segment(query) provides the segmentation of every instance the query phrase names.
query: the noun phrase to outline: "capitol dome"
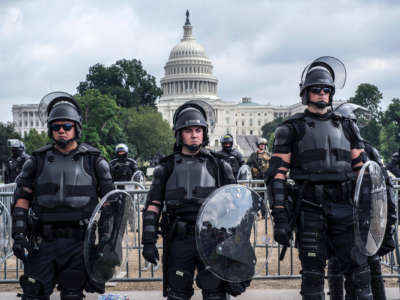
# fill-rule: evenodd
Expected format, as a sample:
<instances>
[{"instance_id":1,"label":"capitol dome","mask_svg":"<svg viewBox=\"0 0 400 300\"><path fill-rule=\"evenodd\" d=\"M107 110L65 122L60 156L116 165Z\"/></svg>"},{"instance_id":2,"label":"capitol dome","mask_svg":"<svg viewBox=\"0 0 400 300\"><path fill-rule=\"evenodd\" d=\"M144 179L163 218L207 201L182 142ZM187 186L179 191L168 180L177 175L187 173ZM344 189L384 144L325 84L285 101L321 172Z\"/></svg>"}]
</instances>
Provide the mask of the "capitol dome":
<instances>
[{"instance_id":1,"label":"capitol dome","mask_svg":"<svg viewBox=\"0 0 400 300\"><path fill-rule=\"evenodd\" d=\"M217 85L218 81L213 74L213 67L203 46L198 43L192 35L192 26L189 19L189 10L186 13L186 21L183 27L184 30L183 37L177 45L171 50L169 59L165 66L165 75L161 80L161 86L163 91L163 95L160 100L183 99L198 98L217 99Z\"/></svg>"}]
</instances>

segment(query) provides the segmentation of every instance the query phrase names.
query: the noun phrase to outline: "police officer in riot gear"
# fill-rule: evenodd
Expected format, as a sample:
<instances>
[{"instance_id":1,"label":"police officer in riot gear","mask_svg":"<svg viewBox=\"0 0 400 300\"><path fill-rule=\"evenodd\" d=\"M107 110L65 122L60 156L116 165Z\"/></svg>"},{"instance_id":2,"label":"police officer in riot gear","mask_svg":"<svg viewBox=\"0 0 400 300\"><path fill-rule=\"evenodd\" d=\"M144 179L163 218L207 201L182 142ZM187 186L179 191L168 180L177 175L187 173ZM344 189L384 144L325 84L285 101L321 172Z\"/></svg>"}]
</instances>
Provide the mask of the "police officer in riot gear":
<instances>
[{"instance_id":1,"label":"police officer in riot gear","mask_svg":"<svg viewBox=\"0 0 400 300\"><path fill-rule=\"evenodd\" d=\"M252 153L249 158L247 162L247 163L251 169L252 173L253 179L261 179L265 178L263 176L264 172L268 169L270 157L269 153L267 151L267 140L264 138L258 137L256 143L257 147L257 151Z\"/></svg>"},{"instance_id":2,"label":"police officer in riot gear","mask_svg":"<svg viewBox=\"0 0 400 300\"><path fill-rule=\"evenodd\" d=\"M231 167L235 178L237 178L237 174L239 170L240 167L245 164L242 154L236 149L233 148L233 139L232 135L228 133L228 134L225 135L221 137L220 142L222 146L222 150L217 153L222 156L225 161L230 164Z\"/></svg>"},{"instance_id":3,"label":"police officer in riot gear","mask_svg":"<svg viewBox=\"0 0 400 300\"><path fill-rule=\"evenodd\" d=\"M314 61L304 70L300 86L300 94L302 101L307 107L303 113L296 114L284 122L276 129L273 150L269 168L265 175L265 180L270 192L270 203L274 224L274 238L279 244L288 245L291 238L291 228L289 222L293 217L297 224L297 240L302 269L301 295L304 300L315 300L324 299L324 276L328 250L331 248L342 263L355 290L356 299L373 299L370 286L370 271L366 256L362 255L355 245L355 234L353 228L353 221L352 191L358 171L367 159L364 149L364 144L357 127L353 121L328 110L332 102L335 89L344 85L345 66L337 59L330 57L323 57ZM292 216L287 201L288 189L286 182L288 169L291 177L295 182L296 192L295 212L299 215ZM369 197L367 192L363 197Z\"/></svg>"},{"instance_id":4,"label":"police officer in riot gear","mask_svg":"<svg viewBox=\"0 0 400 300\"><path fill-rule=\"evenodd\" d=\"M25 147L23 142L19 140L15 139L11 139L9 140L8 141L8 145L11 149L12 154L7 161L6 165L4 182L7 183L5 184L15 182L15 180L18 175L21 171L22 167L25 162L29 157L29 155L25 153Z\"/></svg>"},{"instance_id":5,"label":"police officer in riot gear","mask_svg":"<svg viewBox=\"0 0 400 300\"><path fill-rule=\"evenodd\" d=\"M98 198L114 189L108 163L100 154L99 150L89 145L78 142L81 132L82 123L79 105L71 95L63 92L55 92L45 96L42 101L48 101L47 116L48 134L55 143L43 147L34 151L31 158L27 160L20 175L17 180L17 186L14 193L13 222L12 236L14 240L13 251L16 256L24 261L24 274L20 278L20 284L23 292L22 299L31 300L49 300L56 284L61 293L61 300L83 300L83 289L90 292L104 293L104 285L94 283L89 279L85 270L83 256L83 243L87 222L98 202ZM105 225L100 223L99 227Z\"/></svg>"},{"instance_id":6,"label":"police officer in riot gear","mask_svg":"<svg viewBox=\"0 0 400 300\"><path fill-rule=\"evenodd\" d=\"M396 207L394 195L390 190L393 189L393 183L383 164L379 151L366 141L364 141L365 151L367 154L369 159L374 161L380 165L386 180L388 205L388 212L385 236L382 244L377 254L367 258L370 267L371 277L371 288L374 300L386 300L384 281L382 276L380 256L386 255L395 249L395 243L393 237L393 228L397 218L396 215ZM340 261L336 256L332 256L329 260L328 267L330 299L333 300L344 300L342 266ZM344 103L337 107L334 111L345 117L351 119L358 124L360 128L367 125L367 123L363 124L357 120L357 110L367 112L369 113L367 109L352 103ZM346 299L348 300L355 299L354 290L351 280L346 277L345 289L346 287ZM368 118L363 118L361 114L358 118L370 120Z\"/></svg>"},{"instance_id":7,"label":"police officer in riot gear","mask_svg":"<svg viewBox=\"0 0 400 300\"><path fill-rule=\"evenodd\" d=\"M115 149L116 158L111 161L110 164L111 173L114 181L130 181L133 175L137 170L137 165L136 161L128 157L129 150L127 145L123 144L118 144Z\"/></svg>"},{"instance_id":8,"label":"police officer in riot gear","mask_svg":"<svg viewBox=\"0 0 400 300\"><path fill-rule=\"evenodd\" d=\"M208 127L206 113L200 105L192 103L186 103L179 107L174 114L173 127L175 134L176 141L173 154L162 159L154 171L152 184L148 196L143 215L143 255L145 259L155 264L159 257L156 245L160 214L164 206L165 212L162 217L161 224L163 235L164 250L163 259L164 295L171 299L187 300L191 298L194 292L193 287L194 273L197 268L196 284L202 289L203 299L226 299L226 291L232 295L237 295L243 292L249 283L227 283L214 276L211 272L206 269L199 256L195 243L195 223L198 211L208 195L220 186L235 182L231 167L216 154L204 148L208 143Z\"/></svg>"},{"instance_id":9,"label":"police officer in riot gear","mask_svg":"<svg viewBox=\"0 0 400 300\"><path fill-rule=\"evenodd\" d=\"M399 178L400 176L400 159L399 152L394 152L391 157L391 161L386 165L386 168L397 178Z\"/></svg>"}]
</instances>

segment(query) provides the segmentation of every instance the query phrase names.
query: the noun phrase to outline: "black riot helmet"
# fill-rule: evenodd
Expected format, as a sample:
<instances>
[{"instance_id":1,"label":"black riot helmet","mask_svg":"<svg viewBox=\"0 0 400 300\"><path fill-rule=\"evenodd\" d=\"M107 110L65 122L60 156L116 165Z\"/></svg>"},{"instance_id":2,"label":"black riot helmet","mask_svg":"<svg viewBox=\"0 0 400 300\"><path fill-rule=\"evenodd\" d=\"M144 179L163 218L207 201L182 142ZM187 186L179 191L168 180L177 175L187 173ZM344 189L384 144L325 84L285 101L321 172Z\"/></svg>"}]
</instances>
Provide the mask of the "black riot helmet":
<instances>
[{"instance_id":1,"label":"black riot helmet","mask_svg":"<svg viewBox=\"0 0 400 300\"><path fill-rule=\"evenodd\" d=\"M126 158L128 154L129 150L128 146L126 144L120 143L122 144L118 144L115 148L115 155L119 158ZM123 152L122 153L122 154L119 153Z\"/></svg>"},{"instance_id":2,"label":"black riot helmet","mask_svg":"<svg viewBox=\"0 0 400 300\"><path fill-rule=\"evenodd\" d=\"M183 128L194 126L199 126L203 128L203 141L201 146L205 146L209 143L208 134L208 129L207 116L205 110L199 105L195 103L186 103L177 108L174 114L173 121L173 128L176 140L175 145L175 150L180 151L182 147L182 141L181 132ZM195 151L196 149L192 149L190 145L185 145L191 150Z\"/></svg>"},{"instance_id":3,"label":"black riot helmet","mask_svg":"<svg viewBox=\"0 0 400 300\"><path fill-rule=\"evenodd\" d=\"M81 110L78 103L70 94L63 92L53 92L48 94L43 97L39 106L39 114L44 113L40 111L45 107L47 119L48 134L50 138L53 138L51 130L51 126L52 122L59 120L63 120L72 121L75 123L75 129L76 135L75 139L79 139L81 136L81 129L82 125L81 114Z\"/></svg>"},{"instance_id":4,"label":"black riot helmet","mask_svg":"<svg viewBox=\"0 0 400 300\"><path fill-rule=\"evenodd\" d=\"M358 127L361 128L367 126L372 116L370 111L366 108L356 104L347 102L341 104L335 108L335 112L340 114L341 115L346 118L352 119L355 123L356 122Z\"/></svg>"},{"instance_id":5,"label":"black riot helmet","mask_svg":"<svg viewBox=\"0 0 400 300\"><path fill-rule=\"evenodd\" d=\"M11 150L14 157L17 157L22 155L24 151L25 147L23 142L17 139L8 139L7 142L7 146L12 149Z\"/></svg>"},{"instance_id":6,"label":"black riot helmet","mask_svg":"<svg viewBox=\"0 0 400 300\"><path fill-rule=\"evenodd\" d=\"M300 96L302 99L302 104L307 105L309 101L309 97L308 92L309 88L315 86L323 86L330 87L331 91L329 97L329 105L331 105L333 100L333 95L335 94L336 88L343 88L346 80L346 70L343 63L336 58L328 56L324 56L319 58L315 60L310 64L303 70L300 85Z\"/></svg>"},{"instance_id":7,"label":"black riot helmet","mask_svg":"<svg viewBox=\"0 0 400 300\"><path fill-rule=\"evenodd\" d=\"M227 151L231 151L233 147L233 136L231 134L227 133L227 134L221 137L220 142L222 146L223 149Z\"/></svg>"}]
</instances>

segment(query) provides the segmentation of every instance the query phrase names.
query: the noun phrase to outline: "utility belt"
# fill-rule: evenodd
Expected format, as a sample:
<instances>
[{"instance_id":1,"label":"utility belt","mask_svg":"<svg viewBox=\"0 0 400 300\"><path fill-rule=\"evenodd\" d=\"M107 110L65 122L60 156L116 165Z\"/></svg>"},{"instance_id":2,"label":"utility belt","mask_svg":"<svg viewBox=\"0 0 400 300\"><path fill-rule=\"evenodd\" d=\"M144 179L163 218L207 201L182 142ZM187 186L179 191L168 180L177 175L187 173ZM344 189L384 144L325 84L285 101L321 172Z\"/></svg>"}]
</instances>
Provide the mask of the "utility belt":
<instances>
[{"instance_id":1,"label":"utility belt","mask_svg":"<svg viewBox=\"0 0 400 300\"><path fill-rule=\"evenodd\" d=\"M46 241L51 241L57 238L69 238L79 240L84 240L86 231L86 225L81 225L78 223L65 224L61 225L62 224L56 224L46 223L44 224L40 224L38 230L37 235L41 237Z\"/></svg>"},{"instance_id":2,"label":"utility belt","mask_svg":"<svg viewBox=\"0 0 400 300\"><path fill-rule=\"evenodd\" d=\"M349 181L326 183L321 184L313 183L309 183L304 191L304 195L305 203L307 203L307 200L312 200L312 202L316 202L322 204L329 202L342 203L348 203L352 204L353 200L354 186L354 181L348 180ZM312 199L309 199L308 195L313 195Z\"/></svg>"},{"instance_id":3,"label":"utility belt","mask_svg":"<svg viewBox=\"0 0 400 300\"><path fill-rule=\"evenodd\" d=\"M172 240L176 238L182 240L186 239L188 237L193 237L195 234L195 224L182 219L178 217L179 218L174 218L173 222L172 220L172 225L170 229L172 230L169 234Z\"/></svg>"}]
</instances>

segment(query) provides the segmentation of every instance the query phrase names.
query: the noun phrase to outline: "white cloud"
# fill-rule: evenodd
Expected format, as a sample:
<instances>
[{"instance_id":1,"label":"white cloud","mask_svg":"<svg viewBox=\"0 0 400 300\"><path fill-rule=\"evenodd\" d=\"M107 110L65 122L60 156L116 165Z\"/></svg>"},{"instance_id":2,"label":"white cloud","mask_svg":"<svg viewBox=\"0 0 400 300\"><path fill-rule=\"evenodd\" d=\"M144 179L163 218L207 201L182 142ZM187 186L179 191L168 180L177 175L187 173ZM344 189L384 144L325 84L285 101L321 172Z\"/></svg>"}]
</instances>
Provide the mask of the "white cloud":
<instances>
[{"instance_id":1,"label":"white cloud","mask_svg":"<svg viewBox=\"0 0 400 300\"><path fill-rule=\"evenodd\" d=\"M0 1L0 81L2 87L0 91L0 121L11 120L11 104L38 103L42 96L52 90L65 90L74 94L80 81L84 80L89 67L97 63L109 65L122 58L136 58L141 60L146 70L160 81L171 49L181 38L186 8L190 9L194 36L206 49L214 66L214 72L219 80L219 94L224 100L237 101L244 96L250 96L257 102L289 104L299 101L298 84L302 69L314 58L325 55L336 56L344 62L348 71L348 81L344 90L337 92L337 97L344 99L351 97L359 84L366 82L374 84L383 92L385 105L394 97L400 97L400 90L398 78L400 71L400 41L395 34L399 27L400 3L393 1L299 1L242 1L238 0L202 1L189 0L184 2L177 0L154 2L135 0L97 1L62 0L58 1L37 0L33 1Z\"/></svg>"}]
</instances>

